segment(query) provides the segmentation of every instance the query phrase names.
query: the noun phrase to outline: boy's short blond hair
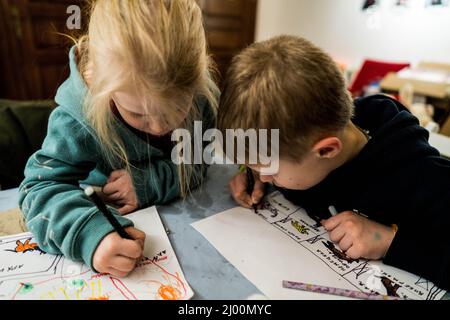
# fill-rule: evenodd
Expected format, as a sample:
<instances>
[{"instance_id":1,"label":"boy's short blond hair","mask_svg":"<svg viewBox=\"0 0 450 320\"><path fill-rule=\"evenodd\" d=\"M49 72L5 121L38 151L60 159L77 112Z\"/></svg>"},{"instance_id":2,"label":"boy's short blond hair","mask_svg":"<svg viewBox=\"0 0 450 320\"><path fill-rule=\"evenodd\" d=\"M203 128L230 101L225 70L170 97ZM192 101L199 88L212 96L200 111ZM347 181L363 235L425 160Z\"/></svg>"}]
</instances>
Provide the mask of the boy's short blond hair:
<instances>
[{"instance_id":1,"label":"boy's short blond hair","mask_svg":"<svg viewBox=\"0 0 450 320\"><path fill-rule=\"evenodd\" d=\"M270 40L253 44L234 58L225 80L218 115L218 126L224 133L226 129L279 129L279 154L281 159L299 161L310 149L315 141L331 133L335 133L345 128L353 114L353 104L352 99L346 88L344 77L336 64L328 54L305 39L293 36L280 36Z\"/></svg>"}]
</instances>

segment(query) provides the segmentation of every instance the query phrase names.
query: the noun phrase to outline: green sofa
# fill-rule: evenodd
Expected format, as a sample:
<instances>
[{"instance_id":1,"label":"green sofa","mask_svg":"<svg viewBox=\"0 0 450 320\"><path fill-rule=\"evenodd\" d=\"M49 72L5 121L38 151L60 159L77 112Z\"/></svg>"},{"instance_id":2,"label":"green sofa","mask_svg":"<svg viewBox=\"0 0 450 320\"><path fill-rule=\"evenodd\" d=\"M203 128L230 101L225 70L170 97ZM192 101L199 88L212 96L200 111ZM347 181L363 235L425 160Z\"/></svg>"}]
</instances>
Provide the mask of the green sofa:
<instances>
[{"instance_id":1,"label":"green sofa","mask_svg":"<svg viewBox=\"0 0 450 320\"><path fill-rule=\"evenodd\" d=\"M34 152L40 148L46 135L48 119L51 112L55 108L55 104L52 100L38 101L22 101L4 100L0 99L0 189L3 190L18 187L23 178L23 171L28 159Z\"/></svg>"}]
</instances>

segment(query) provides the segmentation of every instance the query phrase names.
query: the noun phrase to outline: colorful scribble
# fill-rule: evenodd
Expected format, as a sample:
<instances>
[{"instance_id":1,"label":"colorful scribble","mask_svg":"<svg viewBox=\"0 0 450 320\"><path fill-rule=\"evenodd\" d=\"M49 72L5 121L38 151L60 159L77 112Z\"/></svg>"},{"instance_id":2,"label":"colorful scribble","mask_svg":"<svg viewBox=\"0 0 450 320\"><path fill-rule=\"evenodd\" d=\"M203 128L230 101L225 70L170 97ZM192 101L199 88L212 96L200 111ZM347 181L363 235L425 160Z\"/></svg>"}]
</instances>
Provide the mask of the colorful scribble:
<instances>
[{"instance_id":1,"label":"colorful scribble","mask_svg":"<svg viewBox=\"0 0 450 320\"><path fill-rule=\"evenodd\" d=\"M291 224L299 233L309 235L308 230L310 229L306 227L307 226L301 224L297 221L292 219Z\"/></svg>"},{"instance_id":2,"label":"colorful scribble","mask_svg":"<svg viewBox=\"0 0 450 320\"><path fill-rule=\"evenodd\" d=\"M26 294L33 290L34 286L30 283L21 283L21 288L19 290L19 294Z\"/></svg>"},{"instance_id":3,"label":"colorful scribble","mask_svg":"<svg viewBox=\"0 0 450 320\"><path fill-rule=\"evenodd\" d=\"M55 289L49 291L41 296L41 299L47 299L51 298L56 300L60 298L67 300L109 300L109 296L102 293L102 279L97 279L88 283L84 280L80 279L74 279L66 282L64 287L55 287Z\"/></svg>"},{"instance_id":4,"label":"colorful scribble","mask_svg":"<svg viewBox=\"0 0 450 320\"><path fill-rule=\"evenodd\" d=\"M109 297L107 296L102 296L98 297L92 297L87 300L99 300L103 301L105 300L109 300Z\"/></svg>"},{"instance_id":5,"label":"colorful scribble","mask_svg":"<svg viewBox=\"0 0 450 320\"><path fill-rule=\"evenodd\" d=\"M163 276L165 283L159 281L153 280L147 280L141 281L152 287L156 284L158 288L155 295L155 299L160 300L179 300L184 299L187 293L187 290L179 274L178 273L172 274L166 270L155 261L152 261L152 264L159 268L163 272Z\"/></svg>"},{"instance_id":6,"label":"colorful scribble","mask_svg":"<svg viewBox=\"0 0 450 320\"><path fill-rule=\"evenodd\" d=\"M164 300L179 300L181 295L181 292L176 288L170 285L163 285L163 284L159 287L158 292L159 296Z\"/></svg>"},{"instance_id":7,"label":"colorful scribble","mask_svg":"<svg viewBox=\"0 0 450 320\"><path fill-rule=\"evenodd\" d=\"M4 237L0 237L0 299L25 300L34 300L38 299L53 300L146 300L161 299L170 300L179 298L188 299L192 297L193 293L183 275L175 254L155 208L148 208L141 214L145 219L146 223L142 222L142 230L147 233L161 235L155 238L151 247L146 246L144 255L149 258L141 259L130 274L122 279L110 274L96 272L83 263L71 260L61 255L55 255L42 251L32 234L30 233ZM150 287L144 281L160 282Z\"/></svg>"},{"instance_id":8,"label":"colorful scribble","mask_svg":"<svg viewBox=\"0 0 450 320\"><path fill-rule=\"evenodd\" d=\"M86 282L84 280L80 279L73 279L69 281L68 280L67 284L69 287L73 287L74 288L79 289L83 288L86 284Z\"/></svg>"},{"instance_id":9,"label":"colorful scribble","mask_svg":"<svg viewBox=\"0 0 450 320\"><path fill-rule=\"evenodd\" d=\"M119 279L114 277L109 277L113 285L121 294L125 299L130 300L131 300L132 297L134 300L138 300L138 298L134 295L132 291L128 289L126 285Z\"/></svg>"}]
</instances>

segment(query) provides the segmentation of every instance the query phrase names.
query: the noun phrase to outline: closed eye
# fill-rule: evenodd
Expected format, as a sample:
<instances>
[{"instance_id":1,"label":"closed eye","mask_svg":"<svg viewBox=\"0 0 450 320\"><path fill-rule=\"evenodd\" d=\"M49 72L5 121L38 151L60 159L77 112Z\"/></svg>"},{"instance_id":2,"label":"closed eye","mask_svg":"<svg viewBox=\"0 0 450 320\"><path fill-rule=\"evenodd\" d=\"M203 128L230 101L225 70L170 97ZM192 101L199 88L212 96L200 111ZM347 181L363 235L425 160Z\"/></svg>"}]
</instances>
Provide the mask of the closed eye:
<instances>
[{"instance_id":1,"label":"closed eye","mask_svg":"<svg viewBox=\"0 0 450 320\"><path fill-rule=\"evenodd\" d=\"M127 111L132 117L137 119L142 118L146 115L143 114L140 114L128 111Z\"/></svg>"},{"instance_id":2,"label":"closed eye","mask_svg":"<svg viewBox=\"0 0 450 320\"><path fill-rule=\"evenodd\" d=\"M133 112L125 108L115 101L113 102L115 103L117 107L121 108L123 110L132 117L137 119L141 118L145 116L145 114L141 114Z\"/></svg>"}]
</instances>

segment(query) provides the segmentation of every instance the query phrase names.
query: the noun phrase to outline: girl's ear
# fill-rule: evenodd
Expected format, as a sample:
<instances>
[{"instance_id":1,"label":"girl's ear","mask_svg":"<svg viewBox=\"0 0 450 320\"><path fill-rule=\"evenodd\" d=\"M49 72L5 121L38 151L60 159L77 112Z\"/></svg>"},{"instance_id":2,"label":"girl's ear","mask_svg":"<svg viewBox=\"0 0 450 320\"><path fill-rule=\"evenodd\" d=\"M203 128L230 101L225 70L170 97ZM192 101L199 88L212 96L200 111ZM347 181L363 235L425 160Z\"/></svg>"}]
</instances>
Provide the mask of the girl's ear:
<instances>
[{"instance_id":1,"label":"girl's ear","mask_svg":"<svg viewBox=\"0 0 450 320\"><path fill-rule=\"evenodd\" d=\"M341 151L342 149L342 143L340 139L336 137L329 137L321 140L314 145L312 149L313 154L318 158L329 159L336 157Z\"/></svg>"}]
</instances>

